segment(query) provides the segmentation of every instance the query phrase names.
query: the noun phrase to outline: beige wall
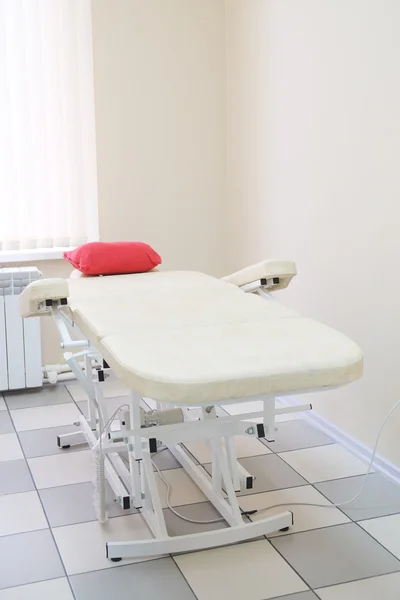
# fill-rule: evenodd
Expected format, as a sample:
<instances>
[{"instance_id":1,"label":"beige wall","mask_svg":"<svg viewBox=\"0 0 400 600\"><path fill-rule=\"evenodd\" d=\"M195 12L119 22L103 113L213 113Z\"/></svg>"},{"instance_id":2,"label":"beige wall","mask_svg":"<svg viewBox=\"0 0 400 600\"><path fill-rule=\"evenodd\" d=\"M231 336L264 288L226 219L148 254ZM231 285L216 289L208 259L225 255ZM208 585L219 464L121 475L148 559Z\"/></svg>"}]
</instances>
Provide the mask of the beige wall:
<instances>
[{"instance_id":1,"label":"beige wall","mask_svg":"<svg viewBox=\"0 0 400 600\"><path fill-rule=\"evenodd\" d=\"M164 267L202 270L218 275L223 273L223 247L220 236L222 202L225 194L225 77L224 0L92 0L92 8L100 226L102 240L141 239L153 244L164 260Z\"/></svg>"},{"instance_id":2,"label":"beige wall","mask_svg":"<svg viewBox=\"0 0 400 600\"><path fill-rule=\"evenodd\" d=\"M234 208L233 233L239 236L240 244L231 244L231 267L236 268L250 261L273 255L295 259L300 274L281 298L295 308L339 329L357 341L365 352L365 374L360 382L333 392L315 395L314 406L318 412L366 444L372 446L380 423L391 406L400 398L399 359L400 288L397 275L399 258L400 186L399 172L400 150L399 108L400 104L400 3L394 0L227 0L228 92L228 159L231 203ZM379 448L380 453L400 465L400 412L388 424Z\"/></svg>"},{"instance_id":3,"label":"beige wall","mask_svg":"<svg viewBox=\"0 0 400 600\"><path fill-rule=\"evenodd\" d=\"M224 234L227 245L227 271L231 272L266 257L266 231L265 162L265 149L267 92L265 78L262 74L264 69L267 45L265 31L265 24L268 2L259 0L226 0L227 89L226 93L227 153L227 191L226 214Z\"/></svg>"},{"instance_id":4,"label":"beige wall","mask_svg":"<svg viewBox=\"0 0 400 600\"><path fill-rule=\"evenodd\" d=\"M102 240L141 240L152 244L163 258L163 267L201 270L217 275L224 274L224 246L221 242L221 224L225 182L225 71L224 0L92 0L92 6L100 235ZM63 362L57 333L51 320L42 319L43 362L48 363ZM45 277L68 276L71 269L66 261L49 261L36 264Z\"/></svg>"}]
</instances>

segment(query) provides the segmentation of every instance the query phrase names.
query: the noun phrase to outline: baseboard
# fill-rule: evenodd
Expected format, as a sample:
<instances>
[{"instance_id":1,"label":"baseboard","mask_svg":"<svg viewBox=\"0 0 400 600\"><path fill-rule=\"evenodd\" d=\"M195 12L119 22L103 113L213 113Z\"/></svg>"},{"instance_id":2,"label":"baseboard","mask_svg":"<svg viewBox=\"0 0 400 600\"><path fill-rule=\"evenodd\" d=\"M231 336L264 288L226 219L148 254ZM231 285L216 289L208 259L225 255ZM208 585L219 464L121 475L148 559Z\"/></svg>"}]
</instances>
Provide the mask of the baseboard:
<instances>
[{"instance_id":1,"label":"baseboard","mask_svg":"<svg viewBox=\"0 0 400 600\"><path fill-rule=\"evenodd\" d=\"M332 423L313 410L297 413L300 417L327 435L336 442L365 463L369 464L371 460L373 450ZM376 453L373 465L374 471L380 473L395 484L400 485L400 468L392 463L382 456ZM286 406L294 406L302 404L297 398L291 397L280 397L279 399L282 404Z\"/></svg>"}]
</instances>

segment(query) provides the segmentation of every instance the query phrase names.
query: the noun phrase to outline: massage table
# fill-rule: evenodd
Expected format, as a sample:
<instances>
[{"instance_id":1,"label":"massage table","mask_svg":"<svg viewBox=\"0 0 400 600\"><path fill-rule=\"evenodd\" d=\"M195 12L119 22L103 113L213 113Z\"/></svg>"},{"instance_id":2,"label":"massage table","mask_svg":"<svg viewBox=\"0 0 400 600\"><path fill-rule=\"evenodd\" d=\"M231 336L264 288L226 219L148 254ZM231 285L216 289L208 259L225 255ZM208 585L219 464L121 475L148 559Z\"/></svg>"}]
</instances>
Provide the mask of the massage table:
<instances>
[{"instance_id":1,"label":"massage table","mask_svg":"<svg viewBox=\"0 0 400 600\"><path fill-rule=\"evenodd\" d=\"M237 460L234 441L236 434L275 440L275 416L297 410L310 410L310 405L275 408L275 398L345 385L362 376L363 357L360 348L343 334L309 318L305 318L275 300L273 293L288 286L296 272L296 265L289 261L263 261L220 280L199 272L177 271L158 271L138 274L39 280L28 285L19 298L22 317L52 316L58 328L66 362L86 392L88 399L87 417L82 414L77 431L58 436L58 446L66 449L74 444L88 443L93 452L95 475L95 504L100 523L106 521L105 484L106 479L123 509L138 508L154 538L106 543L106 554L110 561L191 551L233 543L289 528L293 523L293 514L288 510L248 523L239 507L236 493L253 487L254 478ZM152 455L166 446L227 523L225 528L173 537L168 535ZM109 418L102 384L110 370L132 391L119 410ZM211 456L210 475L187 451L185 444L199 440L207 441ZM262 410L233 415L226 414L220 407L255 400L261 401ZM153 401L154 409L146 411L143 399Z\"/></svg>"}]
</instances>

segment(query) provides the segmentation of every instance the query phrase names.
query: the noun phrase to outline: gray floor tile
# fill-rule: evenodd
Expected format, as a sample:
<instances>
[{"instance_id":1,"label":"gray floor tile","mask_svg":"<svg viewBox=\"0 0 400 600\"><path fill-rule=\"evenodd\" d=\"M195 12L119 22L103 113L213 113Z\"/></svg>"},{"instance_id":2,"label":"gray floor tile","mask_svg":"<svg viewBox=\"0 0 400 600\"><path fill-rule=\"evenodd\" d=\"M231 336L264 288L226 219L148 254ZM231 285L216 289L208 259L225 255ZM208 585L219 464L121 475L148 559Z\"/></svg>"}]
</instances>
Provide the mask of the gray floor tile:
<instances>
[{"instance_id":1,"label":"gray floor tile","mask_svg":"<svg viewBox=\"0 0 400 600\"><path fill-rule=\"evenodd\" d=\"M14 427L8 411L4 410L0 412L0 435L4 434L13 433L14 431Z\"/></svg>"},{"instance_id":2,"label":"gray floor tile","mask_svg":"<svg viewBox=\"0 0 400 600\"><path fill-rule=\"evenodd\" d=\"M89 482L39 490L40 496L51 527L56 527L96 520L96 514L93 505L93 484ZM114 495L107 481L106 484L106 493L107 511L109 517L122 516L137 513L137 509L123 510L120 505L113 501Z\"/></svg>"},{"instance_id":3,"label":"gray floor tile","mask_svg":"<svg viewBox=\"0 0 400 600\"><path fill-rule=\"evenodd\" d=\"M281 596L278 598L271 599L274 600L317 600L318 597L311 591L307 591L309 592L301 592L296 594L292 594L287 596Z\"/></svg>"},{"instance_id":4,"label":"gray floor tile","mask_svg":"<svg viewBox=\"0 0 400 600\"><path fill-rule=\"evenodd\" d=\"M157 467L162 471L167 470L178 468L182 468L180 464L173 455L168 449L165 449L159 452L151 455L152 459Z\"/></svg>"},{"instance_id":5,"label":"gray floor tile","mask_svg":"<svg viewBox=\"0 0 400 600\"><path fill-rule=\"evenodd\" d=\"M70 578L76 600L88 600L94 598L98 600L108 600L112 598L131 598L137 600L147 600L159 598L163 600L196 600L194 595L172 559L166 558L121 567L77 575Z\"/></svg>"},{"instance_id":6,"label":"gray floor tile","mask_svg":"<svg viewBox=\"0 0 400 600\"><path fill-rule=\"evenodd\" d=\"M68 449L62 449L57 446L57 436L62 434L79 431L79 428L73 425L67 425L58 427L41 429L19 432L18 434L20 442L26 457L31 458L61 453L79 451L87 447L86 443L75 446L72 446Z\"/></svg>"},{"instance_id":7,"label":"gray floor tile","mask_svg":"<svg viewBox=\"0 0 400 600\"><path fill-rule=\"evenodd\" d=\"M85 401L80 401L75 403L78 408L86 418L88 417L87 402Z\"/></svg>"},{"instance_id":8,"label":"gray floor tile","mask_svg":"<svg viewBox=\"0 0 400 600\"><path fill-rule=\"evenodd\" d=\"M129 396L122 396L118 397L104 398L105 415L107 419L111 418L114 413L121 407L128 407L129 409L130 404L130 400Z\"/></svg>"},{"instance_id":9,"label":"gray floor tile","mask_svg":"<svg viewBox=\"0 0 400 600\"><path fill-rule=\"evenodd\" d=\"M168 449L166 449L161 452L152 454L151 457L155 464L153 467L153 471L156 472L157 470L156 465L160 471L164 471L179 468L183 468ZM120 457L129 469L129 457L128 452L123 451L119 453Z\"/></svg>"},{"instance_id":10,"label":"gray floor tile","mask_svg":"<svg viewBox=\"0 0 400 600\"><path fill-rule=\"evenodd\" d=\"M11 494L34 490L35 488L34 483L30 474L27 464L25 460L14 460L16 461L0 462L0 495Z\"/></svg>"},{"instance_id":11,"label":"gray floor tile","mask_svg":"<svg viewBox=\"0 0 400 600\"><path fill-rule=\"evenodd\" d=\"M10 410L35 407L48 405L52 405L73 402L72 398L64 385L51 385L47 384L40 388L15 392L8 392L4 394L7 406Z\"/></svg>"},{"instance_id":12,"label":"gray floor tile","mask_svg":"<svg viewBox=\"0 0 400 600\"><path fill-rule=\"evenodd\" d=\"M318 446L323 445L332 444L333 440L317 429L311 426L306 422L300 419L283 422L277 424L277 430L275 438L275 442L269 442L266 440L260 440L273 451L278 453L288 451Z\"/></svg>"},{"instance_id":13,"label":"gray floor tile","mask_svg":"<svg viewBox=\"0 0 400 600\"><path fill-rule=\"evenodd\" d=\"M51 534L49 530L41 530L32 532L14 535L10 536L0 537L0 554L1 558L0 581L0 589L15 586L51 579L64 576L65 574L59 555Z\"/></svg>"},{"instance_id":14,"label":"gray floor tile","mask_svg":"<svg viewBox=\"0 0 400 600\"><path fill-rule=\"evenodd\" d=\"M341 510L353 520L361 520L394 514L400 512L400 487L392 483L387 479L376 473L371 473L367 481L366 485L361 495L357 501L348 506L341 507ZM315 487L333 503L343 503L355 496L361 488L365 476L358 476L349 478L329 481L316 484Z\"/></svg>"},{"instance_id":15,"label":"gray floor tile","mask_svg":"<svg viewBox=\"0 0 400 600\"><path fill-rule=\"evenodd\" d=\"M182 449L188 456L196 465L200 465L200 463L197 459L188 449L183 443L181 446Z\"/></svg>"},{"instance_id":16,"label":"gray floor tile","mask_svg":"<svg viewBox=\"0 0 400 600\"><path fill-rule=\"evenodd\" d=\"M210 524L198 524L186 522L178 517L169 509L164 509L164 515L169 536L187 535L189 534L226 528L227 524L224 520ZM207 521L221 518L221 516L210 502L201 503L176 507L175 510L187 518L203 521Z\"/></svg>"},{"instance_id":17,"label":"gray floor tile","mask_svg":"<svg viewBox=\"0 0 400 600\"><path fill-rule=\"evenodd\" d=\"M251 489L243 490L237 494L238 496L296 487L309 484L278 456L271 454L248 458L238 460L245 468L248 472L256 478ZM210 473L211 469L209 463L203 467Z\"/></svg>"},{"instance_id":18,"label":"gray floor tile","mask_svg":"<svg viewBox=\"0 0 400 600\"><path fill-rule=\"evenodd\" d=\"M119 396L121 397L107 398L104 401L105 410L106 414L106 418L109 419L118 408L122 406L129 406L129 396ZM75 403L87 419L88 415L87 401L80 401Z\"/></svg>"},{"instance_id":19,"label":"gray floor tile","mask_svg":"<svg viewBox=\"0 0 400 600\"><path fill-rule=\"evenodd\" d=\"M95 520L96 516L93 506L92 498L93 492L93 485L91 482L83 483L39 490L39 494L42 500L43 506L51 527L55 527L73 524Z\"/></svg>"},{"instance_id":20,"label":"gray floor tile","mask_svg":"<svg viewBox=\"0 0 400 600\"><path fill-rule=\"evenodd\" d=\"M348 582L359 579L400 571L400 562L357 525L352 523L275 538L270 540L274 546L307 583L312 589Z\"/></svg>"}]
</instances>

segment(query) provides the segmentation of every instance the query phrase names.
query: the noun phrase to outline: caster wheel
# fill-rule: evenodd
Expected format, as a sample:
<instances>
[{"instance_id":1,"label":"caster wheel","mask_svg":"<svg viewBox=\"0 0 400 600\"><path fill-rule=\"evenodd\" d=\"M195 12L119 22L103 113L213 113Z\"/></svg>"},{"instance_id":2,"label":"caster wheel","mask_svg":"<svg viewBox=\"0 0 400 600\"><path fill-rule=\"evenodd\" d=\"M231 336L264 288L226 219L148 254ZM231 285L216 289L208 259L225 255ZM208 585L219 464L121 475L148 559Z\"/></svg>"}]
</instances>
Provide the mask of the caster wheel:
<instances>
[{"instance_id":1,"label":"caster wheel","mask_svg":"<svg viewBox=\"0 0 400 600\"><path fill-rule=\"evenodd\" d=\"M283 528L278 531L285 532L289 531L289 526L284 528Z\"/></svg>"},{"instance_id":2,"label":"caster wheel","mask_svg":"<svg viewBox=\"0 0 400 600\"><path fill-rule=\"evenodd\" d=\"M123 559L122 558L118 558L119 557L115 558L111 558L111 561L114 562L119 562Z\"/></svg>"},{"instance_id":3,"label":"caster wheel","mask_svg":"<svg viewBox=\"0 0 400 600\"><path fill-rule=\"evenodd\" d=\"M65 445L60 447L62 448L60 449L69 449L70 447L70 445Z\"/></svg>"}]
</instances>

